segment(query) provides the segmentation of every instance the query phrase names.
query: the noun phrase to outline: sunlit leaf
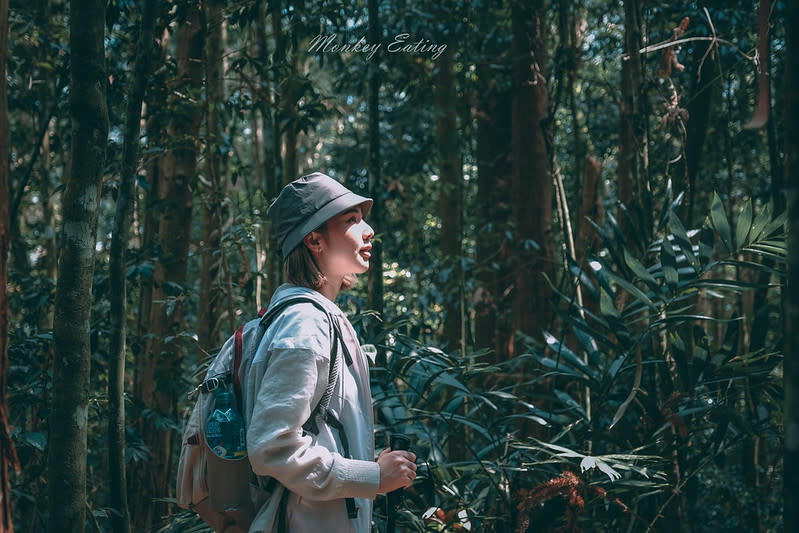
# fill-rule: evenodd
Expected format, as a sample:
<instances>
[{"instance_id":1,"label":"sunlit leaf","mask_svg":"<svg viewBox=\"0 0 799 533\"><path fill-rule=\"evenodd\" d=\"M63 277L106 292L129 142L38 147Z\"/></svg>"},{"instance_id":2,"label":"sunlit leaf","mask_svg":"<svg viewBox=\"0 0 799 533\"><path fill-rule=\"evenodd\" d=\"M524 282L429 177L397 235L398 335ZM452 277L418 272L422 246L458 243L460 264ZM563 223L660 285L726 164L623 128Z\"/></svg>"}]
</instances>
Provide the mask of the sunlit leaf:
<instances>
[{"instance_id":1,"label":"sunlit leaf","mask_svg":"<svg viewBox=\"0 0 799 533\"><path fill-rule=\"evenodd\" d=\"M737 220L736 221L736 231L735 242L738 247L744 246L749 243L749 238L752 227L752 206L751 201L745 201L742 207Z\"/></svg>"},{"instance_id":2,"label":"sunlit leaf","mask_svg":"<svg viewBox=\"0 0 799 533\"><path fill-rule=\"evenodd\" d=\"M669 217L669 228L673 235L677 246L683 254L695 272L699 273L699 262L693 252L693 246L684 227L676 214L672 212Z\"/></svg>"},{"instance_id":3,"label":"sunlit leaf","mask_svg":"<svg viewBox=\"0 0 799 533\"><path fill-rule=\"evenodd\" d=\"M734 250L730 225L724 207L718 194L714 192L711 209L711 218L714 227L718 233L724 246L728 252L732 252Z\"/></svg>"}]
</instances>

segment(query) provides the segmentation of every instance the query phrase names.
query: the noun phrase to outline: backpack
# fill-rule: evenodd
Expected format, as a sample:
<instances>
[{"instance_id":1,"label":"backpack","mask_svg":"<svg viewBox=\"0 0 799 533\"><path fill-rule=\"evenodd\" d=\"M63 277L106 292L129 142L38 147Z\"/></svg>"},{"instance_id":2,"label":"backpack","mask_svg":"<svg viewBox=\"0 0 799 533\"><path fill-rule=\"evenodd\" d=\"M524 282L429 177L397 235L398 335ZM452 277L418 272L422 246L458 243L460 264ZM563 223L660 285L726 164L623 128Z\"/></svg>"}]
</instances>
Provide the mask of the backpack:
<instances>
[{"instance_id":1,"label":"backpack","mask_svg":"<svg viewBox=\"0 0 799 533\"><path fill-rule=\"evenodd\" d=\"M330 366L327 388L303 428L306 432L318 433L316 418L320 418L338 430L344 448L345 456L349 456L346 434L343 427L333 413L327 409L338 380L340 360L337 354L341 345L348 365L352 360L337 323L326 309L312 298L299 296L286 298L260 317L241 326L223 345L208 368L202 382L189 396L199 395L184 430L178 467L176 498L178 506L195 511L215 531L246 532L266 495L274 490L278 482L273 479L264 480L255 475L248 458L232 460L219 457L208 447L205 437L205 422L214 408L215 398L214 391L221 386L232 388L240 414L244 414L241 401L243 397L239 372L242 359L254 354L269 326L286 307L299 302L310 303L326 314L331 328L331 343ZM284 528L285 496L280 503L279 529ZM347 498L348 515L358 514L353 499Z\"/></svg>"}]
</instances>

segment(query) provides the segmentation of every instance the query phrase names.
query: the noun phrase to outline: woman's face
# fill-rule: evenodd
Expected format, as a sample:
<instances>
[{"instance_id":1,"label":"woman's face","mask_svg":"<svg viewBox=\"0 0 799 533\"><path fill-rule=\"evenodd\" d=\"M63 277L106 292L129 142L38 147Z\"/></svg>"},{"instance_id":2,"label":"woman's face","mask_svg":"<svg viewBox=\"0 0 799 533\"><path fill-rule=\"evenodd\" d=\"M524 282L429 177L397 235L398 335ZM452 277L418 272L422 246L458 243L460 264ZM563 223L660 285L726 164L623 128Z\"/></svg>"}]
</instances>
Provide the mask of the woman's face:
<instances>
[{"instance_id":1,"label":"woman's face","mask_svg":"<svg viewBox=\"0 0 799 533\"><path fill-rule=\"evenodd\" d=\"M323 274L327 276L338 277L350 274L359 274L368 271L372 246L370 242L374 234L373 230L363 218L361 206L357 206L340 213L328 220L323 231L315 232L318 236L319 250L314 254L318 265ZM311 250L314 251L314 245L310 244Z\"/></svg>"}]
</instances>

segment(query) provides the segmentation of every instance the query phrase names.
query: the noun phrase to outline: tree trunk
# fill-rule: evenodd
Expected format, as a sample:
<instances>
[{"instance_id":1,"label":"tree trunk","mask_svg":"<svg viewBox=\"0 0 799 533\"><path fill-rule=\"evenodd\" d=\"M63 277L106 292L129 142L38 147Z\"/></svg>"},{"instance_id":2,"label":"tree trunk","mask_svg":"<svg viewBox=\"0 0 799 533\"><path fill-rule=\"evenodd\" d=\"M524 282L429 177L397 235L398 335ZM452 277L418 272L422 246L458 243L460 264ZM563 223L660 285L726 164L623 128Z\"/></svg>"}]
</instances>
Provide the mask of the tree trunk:
<instances>
[{"instance_id":1,"label":"tree trunk","mask_svg":"<svg viewBox=\"0 0 799 533\"><path fill-rule=\"evenodd\" d=\"M583 175L580 207L576 218L579 223L575 223L578 228L577 234L578 264L582 264L589 251L593 252L598 250L599 244L599 237L594 228L587 220L591 220L601 225L603 218L601 197L599 193L601 170L601 162L593 156L586 156L583 168Z\"/></svg>"},{"instance_id":2,"label":"tree trunk","mask_svg":"<svg viewBox=\"0 0 799 533\"><path fill-rule=\"evenodd\" d=\"M799 321L799 67L799 2L786 2L785 31L786 36L784 92L784 166L785 186L787 191L788 227L787 231L788 263L787 290L785 294L785 317L786 350L784 362L784 413L785 443L783 476L784 484L784 531L799 531L799 430L799 344L799 330L796 326Z\"/></svg>"},{"instance_id":3,"label":"tree trunk","mask_svg":"<svg viewBox=\"0 0 799 533\"><path fill-rule=\"evenodd\" d=\"M500 88L501 83L493 79L488 65L480 65L478 79L486 81L486 85L482 88L477 111L477 157L478 175L477 192L478 212L476 243L478 287L472 296L472 311L474 334L474 345L476 349L484 348L493 349L494 353L491 359L497 363L507 358L506 332L501 332L501 322L503 318L499 312L505 287L501 286L502 272L507 269L503 260L502 227L508 222L510 207L510 190L511 100L509 92Z\"/></svg>"},{"instance_id":4,"label":"tree trunk","mask_svg":"<svg viewBox=\"0 0 799 533\"><path fill-rule=\"evenodd\" d=\"M55 298L53 385L48 449L49 532L83 532L86 513L86 471L89 375L90 371L90 323L95 242L101 181L104 168L109 119L106 104L106 79L104 53L105 2L101 0L72 0L70 7L70 47L71 51L70 106L72 125L72 147L66 187L63 197L63 224L60 242L59 272Z\"/></svg>"},{"instance_id":5,"label":"tree trunk","mask_svg":"<svg viewBox=\"0 0 799 533\"><path fill-rule=\"evenodd\" d=\"M369 195L373 200L373 205L370 212L370 222L377 232L387 232L383 215L384 208L383 199L385 188L383 183L380 138L379 92L381 83L379 68L381 55L378 51L372 59L367 62L368 92L369 177ZM383 245L382 240L374 240L373 244L372 253L368 275L368 304L369 308L378 312L382 316L384 308L383 265ZM368 28L369 42L375 43L382 41L382 34L378 12L377 0L368 0ZM383 366L387 363L385 351L381 347L378 351L377 366Z\"/></svg>"},{"instance_id":6,"label":"tree trunk","mask_svg":"<svg viewBox=\"0 0 799 533\"><path fill-rule=\"evenodd\" d=\"M258 56L262 66L260 73L261 85L264 89L262 95L261 114L263 122L262 136L263 152L264 196L267 202L271 202L279 193L282 182L279 176L280 161L279 152L276 148L275 107L272 91L274 85L269 75L269 69L270 61L265 24L255 24L255 28L258 47ZM265 285L261 293L270 297L278 286L281 278L281 257L279 248L272 240L271 222L268 217L264 217L260 238L264 258L262 262L262 268L265 272ZM265 20L270 15L268 0L259 0L259 20ZM279 17L280 10L271 12L271 17ZM259 273L259 279L264 278L264 271ZM275 39L279 38L276 33Z\"/></svg>"},{"instance_id":7,"label":"tree trunk","mask_svg":"<svg viewBox=\"0 0 799 533\"><path fill-rule=\"evenodd\" d=\"M146 119L145 124L148 152L163 146L165 134L164 130L165 114L161 109L166 108L166 96L167 92L165 76L166 69L162 68L166 61L169 33L163 25L165 17L161 7L156 18L157 27L154 32L157 37L151 70L153 74L149 82L145 112ZM147 184L144 188L144 200L139 202L142 208L139 218L144 222L141 237L141 257L152 264L156 261L156 237L159 231L158 203L161 163L164 154L157 152L149 156L145 165L146 180ZM136 333L131 349L135 359L134 368L138 371L149 336L149 321L151 312L153 295L153 278L152 271L141 271L139 278L138 312L136 318ZM141 398L140 380L134 379L134 398Z\"/></svg>"},{"instance_id":8,"label":"tree trunk","mask_svg":"<svg viewBox=\"0 0 799 533\"><path fill-rule=\"evenodd\" d=\"M279 83L279 119L275 122L279 132L283 131L282 139L283 179L286 184L299 177L298 151L298 143L299 131L297 122L298 116L297 103L302 95L303 83L297 74L297 53L296 48L287 53L286 39L281 28L280 33L275 33L275 40L281 44L276 47L275 54L276 61L284 67L283 76ZM272 19L279 27L281 23L279 14L277 19Z\"/></svg>"},{"instance_id":9,"label":"tree trunk","mask_svg":"<svg viewBox=\"0 0 799 533\"><path fill-rule=\"evenodd\" d=\"M40 198L42 213L42 220L44 227L44 253L39 262L47 279L55 283L57 271L57 248L55 228L56 224L53 206L58 204L52 198L50 147L50 126L53 117L46 105L36 111L38 119L37 128L46 133L41 137L41 152L39 158L39 170L40 174L39 185ZM37 76L44 80L39 89L41 101L56 101L60 98L56 91L57 83L54 73L46 69L41 69ZM50 0L39 0L36 6L36 17L35 22L38 27L46 27L51 17ZM41 314L39 320L39 331L52 331L53 323L53 307L49 304ZM38 59L43 63L48 61L49 51L42 47L38 47ZM49 357L43 359L43 364L49 366L52 356L52 350L49 350Z\"/></svg>"},{"instance_id":10,"label":"tree trunk","mask_svg":"<svg viewBox=\"0 0 799 533\"><path fill-rule=\"evenodd\" d=\"M624 0L624 57L622 61L621 118L618 160L617 200L626 206L631 207L636 199L640 199L643 142L645 129L640 94L642 83L642 66L640 52L642 40L641 33L641 16L639 0ZM617 218L624 229L628 228L626 217L619 211Z\"/></svg>"},{"instance_id":11,"label":"tree trunk","mask_svg":"<svg viewBox=\"0 0 799 533\"><path fill-rule=\"evenodd\" d=\"M686 227L694 227L694 215L697 192L697 177L699 173L713 97L714 83L717 68L715 49L705 57L706 47L697 46L694 55L697 63L702 62L698 79L694 78L692 95L686 105L688 116L684 151L685 159L683 163L687 180L687 186L686 197L681 215L683 223Z\"/></svg>"},{"instance_id":12,"label":"tree trunk","mask_svg":"<svg viewBox=\"0 0 799 533\"><path fill-rule=\"evenodd\" d=\"M546 327L551 317L551 290L543 275L552 279L554 256L552 237L552 184L545 133L547 129L547 93L545 71L546 59L544 11L545 0L536 0L531 3L516 1L512 5L513 109L512 142L512 186L514 233L514 258L513 329L537 337L542 328ZM514 353L520 352L523 347L517 339L514 343Z\"/></svg>"},{"instance_id":13,"label":"tree trunk","mask_svg":"<svg viewBox=\"0 0 799 533\"><path fill-rule=\"evenodd\" d=\"M444 319L444 331L443 340L446 350L464 350L461 328L461 315L463 295L462 272L460 265L462 237L462 209L463 183L461 156L458 144L457 113L456 109L457 97L455 85L454 61L453 52L448 49L437 59L434 65L435 70L433 93L435 105L436 121L435 131L439 166L439 209L441 221L440 242L441 253L445 270L450 272L450 278L442 281L442 294L446 295Z\"/></svg>"},{"instance_id":14,"label":"tree trunk","mask_svg":"<svg viewBox=\"0 0 799 533\"><path fill-rule=\"evenodd\" d=\"M202 83L203 36L197 4L187 4L178 12L177 73L177 87L173 94L183 95L184 100L170 102L172 106L179 106L181 113L174 113L167 129L167 135L172 144L162 159L158 189L159 206L158 239L160 254L153 271L153 291L149 332L151 336L146 345L137 376L138 399L142 407L151 410L151 415L139 418L139 427L142 438L150 450L150 459L137 470L135 493L132 498L131 514L134 518L134 531L145 531L151 527L155 517L165 515L167 511L165 504L153 504L152 498L168 496L173 486L172 453L174 431L158 419L174 422L176 417L176 398L180 394L182 351L177 336L183 326L182 285L186 279L193 202L192 191L196 177L197 155L197 139L202 111L198 104Z\"/></svg>"},{"instance_id":15,"label":"tree trunk","mask_svg":"<svg viewBox=\"0 0 799 533\"><path fill-rule=\"evenodd\" d=\"M223 66L223 22L222 3L218 0L205 0L204 5L207 38L205 49L206 77L206 174L207 184L202 187L203 214L201 243L202 259L200 282L198 333L200 348L207 350L213 348L218 342L218 322L223 312L225 295L219 279L222 261L222 235L226 214L224 198L225 194L223 182L223 159L220 151L224 130L222 122L222 107L224 99Z\"/></svg>"},{"instance_id":16,"label":"tree trunk","mask_svg":"<svg viewBox=\"0 0 799 533\"><path fill-rule=\"evenodd\" d=\"M125 402L124 398L125 378L127 303L126 257L134 200L134 185L136 176L142 104L149 73L154 35L156 8L156 0L146 0L143 6L139 30L138 51L126 111L123 145L122 163L113 234L110 249L109 283L110 319L111 326L109 356L109 437L110 505L114 512L111 517L114 533L130 533L130 519L128 506L125 452Z\"/></svg>"},{"instance_id":17,"label":"tree trunk","mask_svg":"<svg viewBox=\"0 0 799 533\"><path fill-rule=\"evenodd\" d=\"M9 336L9 309L7 293L9 247L10 247L9 194L9 167L8 110L6 72L7 55L3 53L0 57L0 533L14 533L11 501L10 470L19 470L19 463L10 432L7 399L8 346ZM6 50L8 42L9 18L9 7L8 0L0 0L0 49Z\"/></svg>"}]
</instances>

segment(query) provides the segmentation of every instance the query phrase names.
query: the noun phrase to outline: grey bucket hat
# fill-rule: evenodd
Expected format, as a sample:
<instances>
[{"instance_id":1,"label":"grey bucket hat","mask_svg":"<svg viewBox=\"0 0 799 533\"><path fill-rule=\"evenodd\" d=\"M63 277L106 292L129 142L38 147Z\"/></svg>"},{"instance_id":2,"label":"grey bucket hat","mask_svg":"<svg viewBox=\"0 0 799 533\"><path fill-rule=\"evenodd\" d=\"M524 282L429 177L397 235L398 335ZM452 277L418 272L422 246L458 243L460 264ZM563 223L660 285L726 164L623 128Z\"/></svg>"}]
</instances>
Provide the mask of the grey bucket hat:
<instances>
[{"instance_id":1,"label":"grey bucket hat","mask_svg":"<svg viewBox=\"0 0 799 533\"><path fill-rule=\"evenodd\" d=\"M277 198L270 206L267 213L272 222L272 228L275 233L282 252L284 260L292 250L300 244L306 235L340 212L355 206L362 205L364 218L368 213L373 203L372 199L355 194L333 178L318 172L299 177L284 187Z\"/></svg>"}]
</instances>

